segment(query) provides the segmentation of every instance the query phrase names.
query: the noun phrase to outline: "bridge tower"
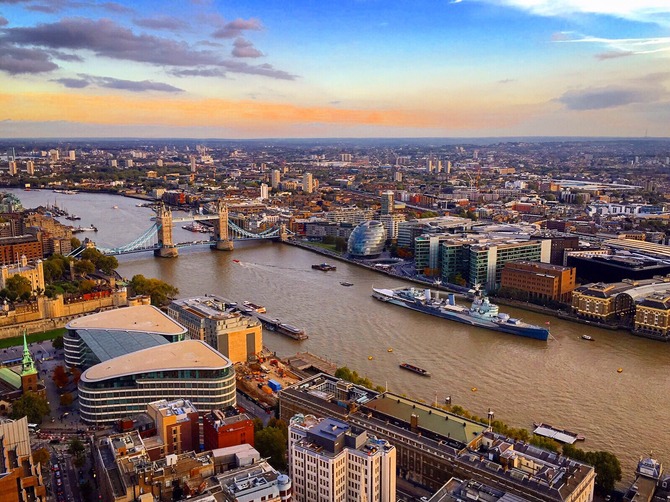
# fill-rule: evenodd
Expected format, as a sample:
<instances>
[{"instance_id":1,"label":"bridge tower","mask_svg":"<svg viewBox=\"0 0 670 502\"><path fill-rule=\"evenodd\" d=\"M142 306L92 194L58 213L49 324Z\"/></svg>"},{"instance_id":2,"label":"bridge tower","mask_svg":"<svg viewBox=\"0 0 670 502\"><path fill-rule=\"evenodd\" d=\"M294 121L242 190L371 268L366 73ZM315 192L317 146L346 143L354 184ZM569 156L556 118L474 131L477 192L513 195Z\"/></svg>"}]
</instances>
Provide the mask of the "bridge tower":
<instances>
[{"instance_id":1,"label":"bridge tower","mask_svg":"<svg viewBox=\"0 0 670 502\"><path fill-rule=\"evenodd\" d=\"M223 201L219 200L216 203L218 219L214 220L214 238L215 242L210 245L210 248L214 250L231 251L234 249L232 238L231 240L229 236L228 225L228 210Z\"/></svg>"},{"instance_id":2,"label":"bridge tower","mask_svg":"<svg viewBox=\"0 0 670 502\"><path fill-rule=\"evenodd\" d=\"M285 242L289 239L288 238L287 228L285 223L280 224L279 238L281 242Z\"/></svg>"},{"instance_id":3,"label":"bridge tower","mask_svg":"<svg viewBox=\"0 0 670 502\"><path fill-rule=\"evenodd\" d=\"M170 258L174 258L178 256L178 248L173 244L172 227L172 214L170 209L161 203L156 210L156 224L158 228L157 238L159 247L153 251L156 257Z\"/></svg>"}]
</instances>

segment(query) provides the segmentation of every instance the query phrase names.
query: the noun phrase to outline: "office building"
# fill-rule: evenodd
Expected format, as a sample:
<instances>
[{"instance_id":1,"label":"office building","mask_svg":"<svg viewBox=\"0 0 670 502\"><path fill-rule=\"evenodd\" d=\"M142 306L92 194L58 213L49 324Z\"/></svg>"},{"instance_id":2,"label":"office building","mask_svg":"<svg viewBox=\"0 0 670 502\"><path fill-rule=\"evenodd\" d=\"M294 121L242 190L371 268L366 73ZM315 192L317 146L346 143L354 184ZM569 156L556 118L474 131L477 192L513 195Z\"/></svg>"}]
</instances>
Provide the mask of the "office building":
<instances>
[{"instance_id":1,"label":"office building","mask_svg":"<svg viewBox=\"0 0 670 502\"><path fill-rule=\"evenodd\" d=\"M650 294L644 297L642 301L636 304L635 315L634 333L648 337L666 341L670 339L670 283L666 290Z\"/></svg>"},{"instance_id":2,"label":"office building","mask_svg":"<svg viewBox=\"0 0 670 502\"><path fill-rule=\"evenodd\" d=\"M518 497L528 498L536 502L591 502L596 473L592 467L570 459L488 431L486 426L434 407L388 392L380 394L366 388L322 373L280 391L280 417L286 421L297 414L333 417L388 442L395 447L398 474L407 480L437 491L452 478L485 480L492 487Z\"/></svg>"},{"instance_id":3,"label":"office building","mask_svg":"<svg viewBox=\"0 0 670 502\"><path fill-rule=\"evenodd\" d=\"M124 162L125 167L128 168L132 168L134 167L134 163L133 159L126 159Z\"/></svg>"},{"instance_id":4,"label":"office building","mask_svg":"<svg viewBox=\"0 0 670 502\"><path fill-rule=\"evenodd\" d=\"M25 256L29 263L43 258L43 248L41 240L36 235L30 234L8 237L0 237L0 261L4 264L16 263L19 257Z\"/></svg>"},{"instance_id":5,"label":"office building","mask_svg":"<svg viewBox=\"0 0 670 502\"><path fill-rule=\"evenodd\" d=\"M468 500L487 502L531 502L531 499L510 494L502 490L497 489L473 479L467 480L463 480L456 478L451 478L449 481L428 499L428 502L460 502Z\"/></svg>"},{"instance_id":6,"label":"office building","mask_svg":"<svg viewBox=\"0 0 670 502\"><path fill-rule=\"evenodd\" d=\"M384 214L380 215L379 220L384 226L386 230L387 235L387 239L393 240L397 240L398 236L398 231L400 223L405 221L405 215L401 213L395 213L391 214Z\"/></svg>"},{"instance_id":7,"label":"office building","mask_svg":"<svg viewBox=\"0 0 670 502\"><path fill-rule=\"evenodd\" d=\"M309 194L313 193L314 185L313 181L313 177L311 173L304 173L303 175L302 184L302 188L303 192Z\"/></svg>"},{"instance_id":8,"label":"office building","mask_svg":"<svg viewBox=\"0 0 670 502\"><path fill-rule=\"evenodd\" d=\"M74 319L64 326L67 331L64 338L65 364L71 367L87 368L105 361L140 350L186 339L187 329L157 308L149 305L139 305L131 307L109 310Z\"/></svg>"},{"instance_id":9,"label":"office building","mask_svg":"<svg viewBox=\"0 0 670 502\"><path fill-rule=\"evenodd\" d=\"M200 410L206 411L234 406L236 401L235 371L230 361L203 341L187 340L152 347L111 359L88 369L81 375L78 385L80 414L82 421L89 424L99 424L112 423L145 410L148 403L162 399L187 399Z\"/></svg>"},{"instance_id":10,"label":"office building","mask_svg":"<svg viewBox=\"0 0 670 502\"><path fill-rule=\"evenodd\" d=\"M76 159L76 151L74 150L69 150L68 153L68 160L73 161L77 160Z\"/></svg>"},{"instance_id":11,"label":"office building","mask_svg":"<svg viewBox=\"0 0 670 502\"><path fill-rule=\"evenodd\" d=\"M250 316L243 315L238 311L233 309L233 303L217 295L207 295L175 300L168 307L168 314L186 327L190 338L194 340L202 340L219 351L234 363L246 362L250 356L257 354L262 350L262 326L258 320Z\"/></svg>"},{"instance_id":12,"label":"office building","mask_svg":"<svg viewBox=\"0 0 670 502\"><path fill-rule=\"evenodd\" d=\"M383 224L378 221L371 220L360 224L354 229L349 238L347 251L351 256L359 258L371 258L379 256L383 251L387 237L386 231Z\"/></svg>"},{"instance_id":13,"label":"office building","mask_svg":"<svg viewBox=\"0 0 670 502\"><path fill-rule=\"evenodd\" d=\"M26 162L26 171L29 176L33 176L35 173L35 166L34 161L30 160L29 160L27 161Z\"/></svg>"},{"instance_id":14,"label":"office building","mask_svg":"<svg viewBox=\"0 0 670 502\"><path fill-rule=\"evenodd\" d=\"M349 223L355 225L357 225L366 221L374 219L375 211L372 209L367 209L359 208L356 206L350 206L348 207L338 207L324 214L324 218L328 221L338 223Z\"/></svg>"},{"instance_id":15,"label":"office building","mask_svg":"<svg viewBox=\"0 0 670 502\"><path fill-rule=\"evenodd\" d=\"M215 481L222 489L223 502L290 502L294 500L292 496L292 483L289 476L280 473L270 466L266 461L262 460L257 463L232 470L216 476ZM217 494L216 486L207 490L211 493Z\"/></svg>"},{"instance_id":16,"label":"office building","mask_svg":"<svg viewBox=\"0 0 670 502\"><path fill-rule=\"evenodd\" d=\"M244 444L248 444L253 447L254 445L254 435L255 431L253 422L247 414L239 414L236 410L224 411L216 409L204 415L203 420L203 428L204 446L205 450L211 450Z\"/></svg>"},{"instance_id":17,"label":"office building","mask_svg":"<svg viewBox=\"0 0 670 502\"><path fill-rule=\"evenodd\" d=\"M41 465L33 460L31 450L27 417L16 420L0 419L0 501L5 502L47 502L45 480L43 476L50 477L48 468L42 473Z\"/></svg>"},{"instance_id":18,"label":"office building","mask_svg":"<svg viewBox=\"0 0 670 502\"><path fill-rule=\"evenodd\" d=\"M313 416L296 415L291 419L289 427L289 470L293 487L293 497L296 502L337 502L365 500L372 502L394 502L396 498L396 450L388 441L371 437L365 431L345 422L331 418L318 419Z\"/></svg>"},{"instance_id":19,"label":"office building","mask_svg":"<svg viewBox=\"0 0 670 502\"><path fill-rule=\"evenodd\" d=\"M565 303L570 303L572 292L575 288L576 272L575 267L565 267L558 265L520 260L506 263L503 268L501 278L501 289L514 294L516 298L523 299L551 301Z\"/></svg>"},{"instance_id":20,"label":"office building","mask_svg":"<svg viewBox=\"0 0 670 502\"><path fill-rule=\"evenodd\" d=\"M156 436L160 439L161 447L158 459L170 454L180 454L194 450L199 450L199 414L197 409L189 400L181 399L170 401L163 399L148 404L146 410L147 415L153 420L156 428Z\"/></svg>"},{"instance_id":21,"label":"office building","mask_svg":"<svg viewBox=\"0 0 670 502\"><path fill-rule=\"evenodd\" d=\"M398 224L398 247L413 250L416 238L424 234L438 234L447 233L451 234L464 232L472 228L474 223L471 219L449 216L417 219L401 222Z\"/></svg>"}]
</instances>

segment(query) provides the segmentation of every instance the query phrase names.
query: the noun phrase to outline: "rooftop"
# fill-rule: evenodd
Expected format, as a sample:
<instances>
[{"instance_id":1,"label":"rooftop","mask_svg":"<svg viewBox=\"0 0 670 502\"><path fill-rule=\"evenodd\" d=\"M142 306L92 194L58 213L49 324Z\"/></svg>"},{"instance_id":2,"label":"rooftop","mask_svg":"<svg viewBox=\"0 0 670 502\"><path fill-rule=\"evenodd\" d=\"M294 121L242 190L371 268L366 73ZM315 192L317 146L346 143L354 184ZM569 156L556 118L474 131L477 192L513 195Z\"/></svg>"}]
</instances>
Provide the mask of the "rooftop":
<instances>
[{"instance_id":1,"label":"rooftop","mask_svg":"<svg viewBox=\"0 0 670 502\"><path fill-rule=\"evenodd\" d=\"M102 362L140 350L169 343L168 340L159 334L111 329L82 329L78 333L81 338L99 361Z\"/></svg>"},{"instance_id":2,"label":"rooftop","mask_svg":"<svg viewBox=\"0 0 670 502\"><path fill-rule=\"evenodd\" d=\"M81 375L81 382L94 382L127 375L156 371L203 369L221 369L232 366L231 362L223 355L202 341L196 340L186 340L179 342L158 346L142 350L106 361L90 368Z\"/></svg>"},{"instance_id":3,"label":"rooftop","mask_svg":"<svg viewBox=\"0 0 670 502\"><path fill-rule=\"evenodd\" d=\"M141 305L106 311L78 318L71 321L66 325L66 329L76 330L81 329L92 329L136 331L166 335L181 335L187 333L187 329L152 305Z\"/></svg>"}]
</instances>

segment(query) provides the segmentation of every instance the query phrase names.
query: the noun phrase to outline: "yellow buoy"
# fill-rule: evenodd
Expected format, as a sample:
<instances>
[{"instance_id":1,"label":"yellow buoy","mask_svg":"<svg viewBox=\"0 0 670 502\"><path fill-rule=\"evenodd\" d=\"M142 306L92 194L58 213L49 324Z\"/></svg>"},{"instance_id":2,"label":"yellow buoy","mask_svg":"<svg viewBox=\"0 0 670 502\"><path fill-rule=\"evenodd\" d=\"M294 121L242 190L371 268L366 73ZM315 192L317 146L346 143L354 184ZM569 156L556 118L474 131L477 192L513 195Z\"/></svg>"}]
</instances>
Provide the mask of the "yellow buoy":
<instances>
[{"instance_id":1,"label":"yellow buoy","mask_svg":"<svg viewBox=\"0 0 670 502\"><path fill-rule=\"evenodd\" d=\"M368 356L368 360L373 360L373 356Z\"/></svg>"},{"instance_id":2,"label":"yellow buoy","mask_svg":"<svg viewBox=\"0 0 670 502\"><path fill-rule=\"evenodd\" d=\"M617 371L618 373L622 373L623 372L623 368L618 368Z\"/></svg>"},{"instance_id":3,"label":"yellow buoy","mask_svg":"<svg viewBox=\"0 0 670 502\"><path fill-rule=\"evenodd\" d=\"M387 351L388 352L390 353L393 352L393 348L388 348Z\"/></svg>"},{"instance_id":4,"label":"yellow buoy","mask_svg":"<svg viewBox=\"0 0 670 502\"><path fill-rule=\"evenodd\" d=\"M477 391L477 387L472 387L471 390L472 392L476 392Z\"/></svg>"}]
</instances>

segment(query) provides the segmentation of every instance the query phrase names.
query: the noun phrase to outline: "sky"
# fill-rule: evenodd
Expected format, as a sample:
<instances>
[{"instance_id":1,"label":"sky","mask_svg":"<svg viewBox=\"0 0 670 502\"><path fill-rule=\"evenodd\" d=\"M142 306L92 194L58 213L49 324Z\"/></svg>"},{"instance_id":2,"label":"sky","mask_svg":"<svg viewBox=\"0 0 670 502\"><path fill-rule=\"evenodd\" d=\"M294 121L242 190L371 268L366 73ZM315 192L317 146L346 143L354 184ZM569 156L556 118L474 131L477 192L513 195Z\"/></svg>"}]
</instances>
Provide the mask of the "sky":
<instances>
[{"instance_id":1,"label":"sky","mask_svg":"<svg viewBox=\"0 0 670 502\"><path fill-rule=\"evenodd\" d=\"M670 137L670 0L252 0L144 0L124 1L61 0L0 0L0 137L148 137L229 138L571 136Z\"/></svg>"}]
</instances>

